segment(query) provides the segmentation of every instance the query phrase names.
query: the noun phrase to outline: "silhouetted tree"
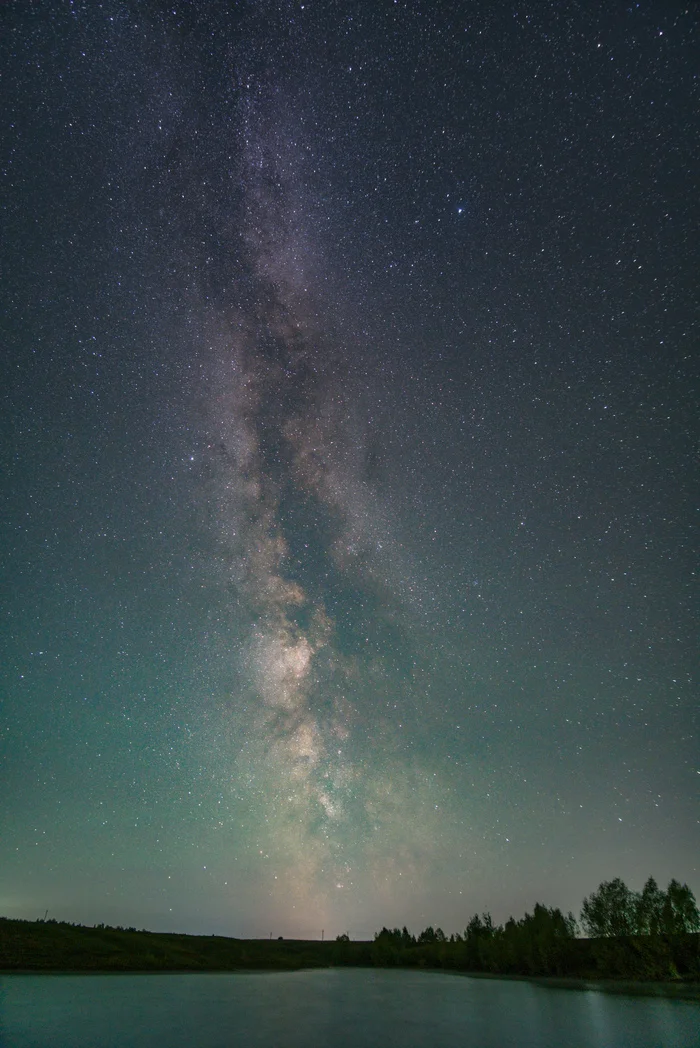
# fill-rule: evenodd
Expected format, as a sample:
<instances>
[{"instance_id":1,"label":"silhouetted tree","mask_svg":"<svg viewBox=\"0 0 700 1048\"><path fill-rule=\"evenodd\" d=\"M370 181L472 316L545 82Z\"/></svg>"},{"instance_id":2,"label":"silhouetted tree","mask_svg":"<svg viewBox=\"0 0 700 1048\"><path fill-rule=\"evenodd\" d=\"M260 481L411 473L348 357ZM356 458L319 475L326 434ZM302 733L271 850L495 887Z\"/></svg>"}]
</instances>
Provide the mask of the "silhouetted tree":
<instances>
[{"instance_id":1,"label":"silhouetted tree","mask_svg":"<svg viewBox=\"0 0 700 1048\"><path fill-rule=\"evenodd\" d=\"M635 925L636 934L657 936L661 932L664 906L666 899L665 894L658 886L654 878L650 877L645 884L641 894L637 898L636 902Z\"/></svg>"},{"instance_id":2,"label":"silhouetted tree","mask_svg":"<svg viewBox=\"0 0 700 1048\"><path fill-rule=\"evenodd\" d=\"M581 915L581 922L586 933L591 937L604 937L627 936L634 933L636 924L637 897L624 883L619 877L611 881L602 883L599 888L584 900Z\"/></svg>"},{"instance_id":3,"label":"silhouetted tree","mask_svg":"<svg viewBox=\"0 0 700 1048\"><path fill-rule=\"evenodd\" d=\"M581 922L587 934L592 937L657 936L661 934L676 936L700 931L700 916L694 896L687 884L681 884L674 879L670 881L666 893L661 890L654 879L649 877L641 893L632 892L619 878L601 884L598 890L585 899L582 907Z\"/></svg>"},{"instance_id":4,"label":"silhouetted tree","mask_svg":"<svg viewBox=\"0 0 700 1048\"><path fill-rule=\"evenodd\" d=\"M693 894L687 884L681 884L673 878L669 883L665 896L661 918L663 931L668 935L682 935L700 931L700 914Z\"/></svg>"},{"instance_id":5,"label":"silhouetted tree","mask_svg":"<svg viewBox=\"0 0 700 1048\"><path fill-rule=\"evenodd\" d=\"M496 970L494 966L495 962L493 954L492 940L496 931L490 913L486 912L480 916L476 913L470 920L464 933L464 944L463 953L465 961L465 967L472 970Z\"/></svg>"},{"instance_id":6,"label":"silhouetted tree","mask_svg":"<svg viewBox=\"0 0 700 1048\"><path fill-rule=\"evenodd\" d=\"M569 953L568 946L569 941L574 939L576 932L576 921L572 914L565 917L558 908L550 909L537 902L532 914L527 913L520 922L509 922L505 930L505 935L513 938L519 963L525 965L531 974L561 974L565 968Z\"/></svg>"},{"instance_id":7,"label":"silhouetted tree","mask_svg":"<svg viewBox=\"0 0 700 1048\"><path fill-rule=\"evenodd\" d=\"M384 926L379 933L375 933L374 942L371 949L371 958L374 965L381 966L392 965L397 964L401 938L401 932L397 929L391 931Z\"/></svg>"},{"instance_id":8,"label":"silhouetted tree","mask_svg":"<svg viewBox=\"0 0 700 1048\"><path fill-rule=\"evenodd\" d=\"M478 937L484 938L489 936L495 931L490 913L486 912L481 917L477 914L474 915L467 926L464 935L465 940Z\"/></svg>"}]
</instances>

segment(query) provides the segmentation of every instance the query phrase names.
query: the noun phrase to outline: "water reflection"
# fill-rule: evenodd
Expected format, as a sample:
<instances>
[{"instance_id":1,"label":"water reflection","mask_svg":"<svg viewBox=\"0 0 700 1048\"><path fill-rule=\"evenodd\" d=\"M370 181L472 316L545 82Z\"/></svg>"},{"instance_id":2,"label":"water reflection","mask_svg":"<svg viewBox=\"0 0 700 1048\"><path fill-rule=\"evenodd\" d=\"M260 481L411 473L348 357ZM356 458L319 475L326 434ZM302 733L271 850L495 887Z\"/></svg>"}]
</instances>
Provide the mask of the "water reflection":
<instances>
[{"instance_id":1,"label":"water reflection","mask_svg":"<svg viewBox=\"0 0 700 1048\"><path fill-rule=\"evenodd\" d=\"M549 988L518 981L476 979L436 973L355 969L266 974L10 976L0 978L0 1042L4 1048L193 1048L347 1048L380 1045L384 1048L587 1048L693 1048L700 1045L700 1003L654 998L637 998Z\"/></svg>"}]
</instances>

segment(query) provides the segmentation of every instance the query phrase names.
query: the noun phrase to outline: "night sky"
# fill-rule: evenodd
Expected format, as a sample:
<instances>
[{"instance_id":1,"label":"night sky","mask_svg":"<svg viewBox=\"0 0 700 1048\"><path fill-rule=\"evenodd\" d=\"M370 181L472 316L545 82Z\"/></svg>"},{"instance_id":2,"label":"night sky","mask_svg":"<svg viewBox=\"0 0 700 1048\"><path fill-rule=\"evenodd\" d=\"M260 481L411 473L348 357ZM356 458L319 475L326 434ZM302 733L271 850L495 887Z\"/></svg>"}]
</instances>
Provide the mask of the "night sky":
<instances>
[{"instance_id":1,"label":"night sky","mask_svg":"<svg viewBox=\"0 0 700 1048\"><path fill-rule=\"evenodd\" d=\"M575 911L603 879L686 881L700 895L699 762L694 681L697 617L693 601L698 312L699 7L674 0L307 0L175 1L9 0L0 9L2 272L0 603L0 914L242 936L369 937L384 924L462 930L475 910L519 917L537 901Z\"/></svg>"}]
</instances>

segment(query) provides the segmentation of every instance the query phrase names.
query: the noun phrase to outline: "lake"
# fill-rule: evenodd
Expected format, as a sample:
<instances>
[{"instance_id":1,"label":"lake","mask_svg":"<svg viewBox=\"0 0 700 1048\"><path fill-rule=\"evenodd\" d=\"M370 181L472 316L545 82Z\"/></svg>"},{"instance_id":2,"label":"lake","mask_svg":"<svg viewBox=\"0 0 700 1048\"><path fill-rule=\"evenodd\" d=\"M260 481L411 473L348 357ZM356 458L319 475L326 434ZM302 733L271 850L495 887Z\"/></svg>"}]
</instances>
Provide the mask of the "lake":
<instances>
[{"instance_id":1,"label":"lake","mask_svg":"<svg viewBox=\"0 0 700 1048\"><path fill-rule=\"evenodd\" d=\"M400 970L327 969L292 973L68 975L7 975L0 977L0 1045L4 1048L289 1048L419 1048L595 1048L697 1048L700 1044L700 1002L559 989L524 982Z\"/></svg>"}]
</instances>

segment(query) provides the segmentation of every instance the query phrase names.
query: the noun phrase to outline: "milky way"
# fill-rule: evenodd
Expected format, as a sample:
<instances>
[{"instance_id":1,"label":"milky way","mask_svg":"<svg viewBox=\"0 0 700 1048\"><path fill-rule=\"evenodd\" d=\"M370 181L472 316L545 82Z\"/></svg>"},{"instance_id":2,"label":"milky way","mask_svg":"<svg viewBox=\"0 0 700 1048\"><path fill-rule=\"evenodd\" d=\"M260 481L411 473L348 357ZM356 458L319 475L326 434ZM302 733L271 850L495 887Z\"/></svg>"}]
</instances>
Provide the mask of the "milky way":
<instances>
[{"instance_id":1,"label":"milky way","mask_svg":"<svg viewBox=\"0 0 700 1048\"><path fill-rule=\"evenodd\" d=\"M255 106L247 102L243 154L245 240L253 286L251 306L236 317L219 345L207 453L212 464L208 496L216 501L221 580L244 605L252 622L240 653L245 672L245 697L233 701L231 713L247 740L240 768L259 787L260 853L273 856L278 897L302 911L305 919L352 917L358 883L401 897L401 878L425 880L433 870L428 855L437 850L436 828L425 828L406 846L407 826L428 803L435 813L444 792L436 777L395 740L387 714L391 686L385 661L392 651L367 651L374 628L366 608L382 615L380 600L400 601L385 573L381 589L376 578L382 550L397 545L380 493L368 478L366 427L344 385L353 367L346 361L353 348L343 343L318 298L318 261L310 259L303 222L295 220L301 178L295 164L300 145L289 146L281 129L255 129ZM412 679L406 677L402 708L416 700ZM338 891L354 896L351 907L335 899ZM431 820L444 833L444 818Z\"/></svg>"}]
</instances>

